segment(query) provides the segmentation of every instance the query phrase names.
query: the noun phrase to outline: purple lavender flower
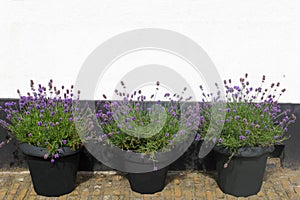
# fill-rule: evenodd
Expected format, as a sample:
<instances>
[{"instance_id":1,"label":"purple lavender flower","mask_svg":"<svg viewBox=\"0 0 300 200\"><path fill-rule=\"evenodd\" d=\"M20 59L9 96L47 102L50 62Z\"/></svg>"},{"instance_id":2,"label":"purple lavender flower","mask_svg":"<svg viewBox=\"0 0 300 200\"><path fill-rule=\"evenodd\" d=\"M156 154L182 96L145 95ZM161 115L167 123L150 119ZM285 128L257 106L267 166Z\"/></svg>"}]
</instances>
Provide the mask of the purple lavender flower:
<instances>
[{"instance_id":1,"label":"purple lavender flower","mask_svg":"<svg viewBox=\"0 0 300 200\"><path fill-rule=\"evenodd\" d=\"M258 90L256 91L261 92L262 90L262 88L260 87L256 89Z\"/></svg>"},{"instance_id":2,"label":"purple lavender flower","mask_svg":"<svg viewBox=\"0 0 300 200\"><path fill-rule=\"evenodd\" d=\"M42 87L38 88L38 91L40 94L43 93L43 89L41 88Z\"/></svg>"},{"instance_id":3,"label":"purple lavender flower","mask_svg":"<svg viewBox=\"0 0 300 200\"><path fill-rule=\"evenodd\" d=\"M169 137L169 133L165 133L165 137Z\"/></svg>"},{"instance_id":4,"label":"purple lavender flower","mask_svg":"<svg viewBox=\"0 0 300 200\"><path fill-rule=\"evenodd\" d=\"M166 93L164 96L165 98L170 96L170 93Z\"/></svg>"},{"instance_id":5,"label":"purple lavender flower","mask_svg":"<svg viewBox=\"0 0 300 200\"><path fill-rule=\"evenodd\" d=\"M196 134L195 140L198 141L200 141L201 138L200 134Z\"/></svg>"},{"instance_id":6,"label":"purple lavender flower","mask_svg":"<svg viewBox=\"0 0 300 200\"><path fill-rule=\"evenodd\" d=\"M263 112L265 112L265 113L269 111L269 108L267 107L265 108L264 108Z\"/></svg>"},{"instance_id":7,"label":"purple lavender flower","mask_svg":"<svg viewBox=\"0 0 300 200\"><path fill-rule=\"evenodd\" d=\"M174 110L172 113L173 118L176 114L176 112Z\"/></svg>"},{"instance_id":8,"label":"purple lavender flower","mask_svg":"<svg viewBox=\"0 0 300 200\"><path fill-rule=\"evenodd\" d=\"M62 142L65 146L67 142L67 140L62 140Z\"/></svg>"},{"instance_id":9,"label":"purple lavender flower","mask_svg":"<svg viewBox=\"0 0 300 200\"><path fill-rule=\"evenodd\" d=\"M222 138L219 138L218 142L221 143L223 142Z\"/></svg>"},{"instance_id":10,"label":"purple lavender flower","mask_svg":"<svg viewBox=\"0 0 300 200\"><path fill-rule=\"evenodd\" d=\"M234 89L238 91L240 91L241 90L239 86L234 86Z\"/></svg>"},{"instance_id":11,"label":"purple lavender flower","mask_svg":"<svg viewBox=\"0 0 300 200\"><path fill-rule=\"evenodd\" d=\"M158 170L157 166L154 166L153 170L156 171Z\"/></svg>"},{"instance_id":12,"label":"purple lavender flower","mask_svg":"<svg viewBox=\"0 0 300 200\"><path fill-rule=\"evenodd\" d=\"M246 140L246 137L244 135L240 135L239 138L241 140Z\"/></svg>"},{"instance_id":13,"label":"purple lavender flower","mask_svg":"<svg viewBox=\"0 0 300 200\"><path fill-rule=\"evenodd\" d=\"M180 130L179 133L181 135L182 135L186 132L184 130Z\"/></svg>"},{"instance_id":14,"label":"purple lavender flower","mask_svg":"<svg viewBox=\"0 0 300 200\"><path fill-rule=\"evenodd\" d=\"M192 96L190 96L184 100L188 101L192 99Z\"/></svg>"},{"instance_id":15,"label":"purple lavender flower","mask_svg":"<svg viewBox=\"0 0 300 200\"><path fill-rule=\"evenodd\" d=\"M262 114L259 116L262 118L264 118L264 115Z\"/></svg>"},{"instance_id":16,"label":"purple lavender flower","mask_svg":"<svg viewBox=\"0 0 300 200\"><path fill-rule=\"evenodd\" d=\"M251 131L250 130L246 130L246 133L247 135L250 134Z\"/></svg>"},{"instance_id":17,"label":"purple lavender flower","mask_svg":"<svg viewBox=\"0 0 300 200\"><path fill-rule=\"evenodd\" d=\"M192 123L188 121L189 122L186 122L185 126L188 127L189 127L193 124ZM222 123L224 123L224 121L225 120L220 120L223 121Z\"/></svg>"},{"instance_id":18,"label":"purple lavender flower","mask_svg":"<svg viewBox=\"0 0 300 200\"><path fill-rule=\"evenodd\" d=\"M41 126L42 124L42 122L40 120L38 123L38 126Z\"/></svg>"},{"instance_id":19,"label":"purple lavender flower","mask_svg":"<svg viewBox=\"0 0 300 200\"><path fill-rule=\"evenodd\" d=\"M71 116L69 119L69 122L72 122L73 120L73 118Z\"/></svg>"},{"instance_id":20,"label":"purple lavender flower","mask_svg":"<svg viewBox=\"0 0 300 200\"><path fill-rule=\"evenodd\" d=\"M240 117L241 116L235 116L235 120L238 120Z\"/></svg>"},{"instance_id":21,"label":"purple lavender flower","mask_svg":"<svg viewBox=\"0 0 300 200\"><path fill-rule=\"evenodd\" d=\"M32 137L33 136L31 132L30 134L29 132L28 137Z\"/></svg>"},{"instance_id":22,"label":"purple lavender flower","mask_svg":"<svg viewBox=\"0 0 300 200\"><path fill-rule=\"evenodd\" d=\"M55 161L52 157L51 162L52 163L56 162Z\"/></svg>"},{"instance_id":23,"label":"purple lavender flower","mask_svg":"<svg viewBox=\"0 0 300 200\"><path fill-rule=\"evenodd\" d=\"M55 159L59 158L59 154L57 152L54 156Z\"/></svg>"}]
</instances>

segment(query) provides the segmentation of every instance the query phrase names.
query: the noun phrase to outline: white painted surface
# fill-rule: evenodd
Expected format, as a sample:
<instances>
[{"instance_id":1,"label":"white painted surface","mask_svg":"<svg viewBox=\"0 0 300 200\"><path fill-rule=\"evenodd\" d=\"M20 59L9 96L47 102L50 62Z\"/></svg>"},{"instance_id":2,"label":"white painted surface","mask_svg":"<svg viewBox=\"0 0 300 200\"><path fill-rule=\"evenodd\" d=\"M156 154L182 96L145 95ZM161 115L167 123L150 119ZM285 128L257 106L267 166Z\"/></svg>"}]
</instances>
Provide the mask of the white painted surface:
<instances>
[{"instance_id":1,"label":"white painted surface","mask_svg":"<svg viewBox=\"0 0 300 200\"><path fill-rule=\"evenodd\" d=\"M47 84L48 79L53 78L56 83L68 85L74 83L81 66L88 55L100 44L111 37L123 32L140 28L161 28L176 31L185 35L198 43L208 54L215 64L222 78L236 78L248 72L252 80L260 81L260 77L264 74L271 80L280 81L287 89L286 94L281 98L281 102L300 103L300 1L296 0L255 0L249 1L231 0L227 1L215 0L206 1L192 0L117 0L97 0L81 1L77 0L53 1L10 0L0 2L0 98L18 97L15 90L28 91L30 79Z\"/></svg>"}]
</instances>

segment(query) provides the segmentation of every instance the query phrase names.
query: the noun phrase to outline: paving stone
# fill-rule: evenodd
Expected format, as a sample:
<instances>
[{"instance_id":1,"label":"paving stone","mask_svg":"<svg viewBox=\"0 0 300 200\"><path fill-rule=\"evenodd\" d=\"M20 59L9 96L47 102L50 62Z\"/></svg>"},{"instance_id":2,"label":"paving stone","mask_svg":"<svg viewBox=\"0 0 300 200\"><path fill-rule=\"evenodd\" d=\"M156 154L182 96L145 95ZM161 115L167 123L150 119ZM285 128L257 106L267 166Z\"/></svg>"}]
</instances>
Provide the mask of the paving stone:
<instances>
[{"instance_id":1,"label":"paving stone","mask_svg":"<svg viewBox=\"0 0 300 200\"><path fill-rule=\"evenodd\" d=\"M216 194L216 197L219 199L224 199L224 193L221 191L222 190L217 187L215 190Z\"/></svg>"},{"instance_id":2,"label":"paving stone","mask_svg":"<svg viewBox=\"0 0 300 200\"><path fill-rule=\"evenodd\" d=\"M213 193L211 191L207 191L206 194L206 196L207 200L213 200L214 198Z\"/></svg>"},{"instance_id":3,"label":"paving stone","mask_svg":"<svg viewBox=\"0 0 300 200\"><path fill-rule=\"evenodd\" d=\"M64 195L59 197L58 196L58 200L67 200L68 195Z\"/></svg>"},{"instance_id":4,"label":"paving stone","mask_svg":"<svg viewBox=\"0 0 300 200\"><path fill-rule=\"evenodd\" d=\"M37 198L34 196L30 196L29 195L28 200L35 200Z\"/></svg>"},{"instance_id":5,"label":"paving stone","mask_svg":"<svg viewBox=\"0 0 300 200\"><path fill-rule=\"evenodd\" d=\"M297 194L300 199L300 186L296 186L298 187L294 187L294 190Z\"/></svg>"},{"instance_id":6,"label":"paving stone","mask_svg":"<svg viewBox=\"0 0 300 200\"><path fill-rule=\"evenodd\" d=\"M29 188L24 188L22 189L21 189L17 197L17 200L23 200L25 197L27 193L28 189Z\"/></svg>"},{"instance_id":7,"label":"paving stone","mask_svg":"<svg viewBox=\"0 0 300 200\"><path fill-rule=\"evenodd\" d=\"M163 193L164 199L168 199L168 200L173 198L173 194L171 190L170 189L168 190L164 190Z\"/></svg>"},{"instance_id":8,"label":"paving stone","mask_svg":"<svg viewBox=\"0 0 300 200\"><path fill-rule=\"evenodd\" d=\"M10 194L6 196L6 200L14 200L15 198L13 197L15 196Z\"/></svg>"},{"instance_id":9,"label":"paving stone","mask_svg":"<svg viewBox=\"0 0 300 200\"><path fill-rule=\"evenodd\" d=\"M57 198L50 198L37 195L34 191L29 173L19 173L19 171L12 173L8 173L0 172L0 199L6 199L42 200L47 199L60 200L83 199L91 200L95 199L120 200L177 200L199 200L203 199L208 200L224 200L222 199L231 200L274 200L279 199L296 200L300 200L300 170L294 170L278 167L278 161L271 160L271 165L269 164L264 177L264 181L260 192L256 195L248 197L242 197L238 198L231 195L225 194L219 189L214 177L215 173L203 173L199 171L169 172L166 187L162 192L150 195L144 195L131 191L128 180L121 174L115 173L86 173L88 174L80 173L78 175L76 189L70 193Z\"/></svg>"},{"instance_id":10,"label":"paving stone","mask_svg":"<svg viewBox=\"0 0 300 200\"><path fill-rule=\"evenodd\" d=\"M1 187L0 192L0 196L3 197L5 196L8 190L7 188L3 187Z\"/></svg>"},{"instance_id":11,"label":"paving stone","mask_svg":"<svg viewBox=\"0 0 300 200\"><path fill-rule=\"evenodd\" d=\"M174 189L174 196L176 197L180 197L182 195L181 190L179 186L175 186Z\"/></svg>"}]
</instances>

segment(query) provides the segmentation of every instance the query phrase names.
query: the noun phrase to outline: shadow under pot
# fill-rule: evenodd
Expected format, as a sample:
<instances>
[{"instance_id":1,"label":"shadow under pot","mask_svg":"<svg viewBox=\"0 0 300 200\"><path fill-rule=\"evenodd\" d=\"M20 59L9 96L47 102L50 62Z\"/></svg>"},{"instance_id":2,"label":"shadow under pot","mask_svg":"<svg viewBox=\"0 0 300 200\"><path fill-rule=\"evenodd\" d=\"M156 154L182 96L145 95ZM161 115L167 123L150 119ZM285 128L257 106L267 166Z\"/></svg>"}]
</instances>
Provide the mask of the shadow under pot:
<instances>
[{"instance_id":1,"label":"shadow under pot","mask_svg":"<svg viewBox=\"0 0 300 200\"><path fill-rule=\"evenodd\" d=\"M50 197L59 196L70 193L75 189L76 185L76 180L79 162L80 150L73 151L69 148L63 148L63 152L57 160L56 158L54 163L51 163L49 159L44 159L44 156L47 152L45 148L38 147L25 143L19 145L21 150L26 156L26 160L29 168L32 181L34 189L37 194Z\"/></svg>"},{"instance_id":2,"label":"shadow under pot","mask_svg":"<svg viewBox=\"0 0 300 200\"><path fill-rule=\"evenodd\" d=\"M270 157L277 158L281 158L283 155L284 150L285 146L284 144L277 144L275 145L274 146L274 151L270 153Z\"/></svg>"},{"instance_id":3,"label":"shadow under pot","mask_svg":"<svg viewBox=\"0 0 300 200\"><path fill-rule=\"evenodd\" d=\"M262 185L268 154L274 150L274 147L250 147L240 148L238 152L231 160L226 167L224 164L227 163L230 155L228 148L217 146L214 148L214 152L216 159L216 166L218 174L217 179L217 183L220 188L224 193L233 195L239 197L244 197L257 194L259 192Z\"/></svg>"}]
</instances>

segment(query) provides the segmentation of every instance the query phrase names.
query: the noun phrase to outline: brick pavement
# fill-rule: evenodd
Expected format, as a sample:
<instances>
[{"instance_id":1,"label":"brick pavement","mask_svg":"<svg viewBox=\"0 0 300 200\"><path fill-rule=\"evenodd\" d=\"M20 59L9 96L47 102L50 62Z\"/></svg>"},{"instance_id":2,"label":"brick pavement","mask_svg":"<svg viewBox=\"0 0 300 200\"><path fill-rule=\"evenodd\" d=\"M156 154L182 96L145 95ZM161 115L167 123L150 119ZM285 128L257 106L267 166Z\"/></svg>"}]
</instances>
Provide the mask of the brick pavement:
<instances>
[{"instance_id":1,"label":"brick pavement","mask_svg":"<svg viewBox=\"0 0 300 200\"><path fill-rule=\"evenodd\" d=\"M262 199L266 200L287 199L295 200L300 199L300 170L283 169L279 165L279 159L268 159L268 166L265 174L264 181L261 191L256 195L246 198L237 198L223 193L218 187L213 177L215 174L214 172L206 173L194 171L174 172L169 172L167 180L167 184L165 188L162 192L151 195L142 195L131 191L128 181L122 173L110 172L98 172L92 173L80 172L77 179L78 185L76 189L72 193L56 198L49 198L36 195L33 189L29 173L28 171L18 172L4 171L0 173L0 199L26 199L30 200L55 199L60 200L83 199L92 199L119 200L117 199L129 200L133 199L140 200L156 200L160 199L167 200L172 199L177 200L208 199L206 200L223 199L231 200L236 199L247 199L251 200Z\"/></svg>"}]
</instances>

